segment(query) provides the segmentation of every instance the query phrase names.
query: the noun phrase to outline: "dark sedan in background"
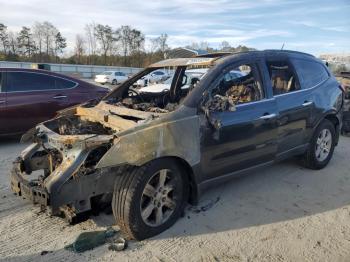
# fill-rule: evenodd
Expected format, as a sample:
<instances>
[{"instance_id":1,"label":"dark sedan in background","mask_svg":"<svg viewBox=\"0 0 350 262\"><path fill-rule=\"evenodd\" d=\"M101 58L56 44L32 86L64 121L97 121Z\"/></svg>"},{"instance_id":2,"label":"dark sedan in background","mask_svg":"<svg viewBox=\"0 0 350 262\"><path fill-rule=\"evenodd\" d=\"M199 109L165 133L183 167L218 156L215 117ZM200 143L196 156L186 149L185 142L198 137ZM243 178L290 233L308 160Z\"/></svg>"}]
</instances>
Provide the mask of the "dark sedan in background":
<instances>
[{"instance_id":1,"label":"dark sedan in background","mask_svg":"<svg viewBox=\"0 0 350 262\"><path fill-rule=\"evenodd\" d=\"M40 122L47 120L55 116L57 111L92 99L100 98L108 93L108 89L96 86L88 83L84 81L67 76L44 70L30 69L0 68L0 135L21 134L33 127Z\"/></svg>"}]
</instances>

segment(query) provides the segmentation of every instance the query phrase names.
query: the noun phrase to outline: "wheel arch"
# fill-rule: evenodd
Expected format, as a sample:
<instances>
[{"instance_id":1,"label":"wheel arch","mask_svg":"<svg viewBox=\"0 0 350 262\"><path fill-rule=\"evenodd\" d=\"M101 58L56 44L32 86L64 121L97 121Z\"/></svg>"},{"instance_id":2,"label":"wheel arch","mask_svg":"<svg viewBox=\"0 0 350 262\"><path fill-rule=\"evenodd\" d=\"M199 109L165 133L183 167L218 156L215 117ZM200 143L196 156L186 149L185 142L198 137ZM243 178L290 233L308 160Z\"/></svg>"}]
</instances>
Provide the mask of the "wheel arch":
<instances>
[{"instance_id":1,"label":"wheel arch","mask_svg":"<svg viewBox=\"0 0 350 262\"><path fill-rule=\"evenodd\" d=\"M328 114L323 118L329 121L334 125L336 133L336 139L335 143L337 146L339 139L340 123L340 121L337 116L336 114Z\"/></svg>"}]
</instances>

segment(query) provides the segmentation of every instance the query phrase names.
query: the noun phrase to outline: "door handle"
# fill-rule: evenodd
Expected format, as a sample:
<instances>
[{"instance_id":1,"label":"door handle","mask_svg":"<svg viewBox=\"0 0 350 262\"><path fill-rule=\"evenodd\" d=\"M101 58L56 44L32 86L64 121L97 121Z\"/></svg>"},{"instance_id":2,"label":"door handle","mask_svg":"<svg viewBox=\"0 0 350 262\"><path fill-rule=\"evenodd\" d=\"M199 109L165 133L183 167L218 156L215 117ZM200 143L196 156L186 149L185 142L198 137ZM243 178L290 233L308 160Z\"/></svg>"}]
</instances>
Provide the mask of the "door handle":
<instances>
[{"instance_id":1,"label":"door handle","mask_svg":"<svg viewBox=\"0 0 350 262\"><path fill-rule=\"evenodd\" d=\"M311 101L306 101L301 105L304 106L308 106L313 104L313 102Z\"/></svg>"},{"instance_id":2,"label":"door handle","mask_svg":"<svg viewBox=\"0 0 350 262\"><path fill-rule=\"evenodd\" d=\"M63 95L57 95L52 98L54 99L60 99L67 98L67 96Z\"/></svg>"},{"instance_id":3,"label":"door handle","mask_svg":"<svg viewBox=\"0 0 350 262\"><path fill-rule=\"evenodd\" d=\"M6 102L5 100L0 100L0 104L2 104Z\"/></svg>"},{"instance_id":4,"label":"door handle","mask_svg":"<svg viewBox=\"0 0 350 262\"><path fill-rule=\"evenodd\" d=\"M259 118L262 119L266 119L264 120L268 119L271 119L276 117L277 115L274 113L270 114L265 114Z\"/></svg>"}]
</instances>

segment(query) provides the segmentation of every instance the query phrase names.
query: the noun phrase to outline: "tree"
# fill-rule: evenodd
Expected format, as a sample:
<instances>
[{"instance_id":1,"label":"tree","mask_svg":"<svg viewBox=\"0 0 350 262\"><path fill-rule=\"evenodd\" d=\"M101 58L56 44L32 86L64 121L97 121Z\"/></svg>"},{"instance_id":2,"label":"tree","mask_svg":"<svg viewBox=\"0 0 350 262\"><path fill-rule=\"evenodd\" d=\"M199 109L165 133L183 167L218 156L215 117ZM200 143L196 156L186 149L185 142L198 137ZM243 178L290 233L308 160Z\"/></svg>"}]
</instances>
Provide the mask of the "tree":
<instances>
[{"instance_id":1,"label":"tree","mask_svg":"<svg viewBox=\"0 0 350 262\"><path fill-rule=\"evenodd\" d=\"M118 43L119 41L122 50L122 54L124 59L124 65L125 67L127 63L126 58L129 52L130 35L131 30L130 26L121 26L121 27L117 29L115 33L117 37L116 36Z\"/></svg>"},{"instance_id":2,"label":"tree","mask_svg":"<svg viewBox=\"0 0 350 262\"><path fill-rule=\"evenodd\" d=\"M7 28L4 24L0 23L0 43L2 46L3 53L6 54L7 51L9 46L9 38L7 30Z\"/></svg>"},{"instance_id":3,"label":"tree","mask_svg":"<svg viewBox=\"0 0 350 262\"><path fill-rule=\"evenodd\" d=\"M49 58L49 56L55 53L55 49L54 46L56 41L56 37L59 32L58 31L56 27L54 26L49 22L46 21L41 24L43 39L44 49L45 47L47 57Z\"/></svg>"},{"instance_id":4,"label":"tree","mask_svg":"<svg viewBox=\"0 0 350 262\"><path fill-rule=\"evenodd\" d=\"M95 62L95 58L97 46L97 42L96 35L95 31L96 25L93 21L92 23L88 24L85 25L85 30L88 48L89 59L89 63L91 64Z\"/></svg>"},{"instance_id":5,"label":"tree","mask_svg":"<svg viewBox=\"0 0 350 262\"><path fill-rule=\"evenodd\" d=\"M111 50L113 43L115 40L115 38L113 36L113 31L111 27L107 25L98 24L95 28L95 34L96 38L99 42L101 47L104 59L104 63L106 66L107 62L107 53Z\"/></svg>"},{"instance_id":6,"label":"tree","mask_svg":"<svg viewBox=\"0 0 350 262\"><path fill-rule=\"evenodd\" d=\"M208 51L210 49L209 44L208 42L204 41L200 42L194 42L190 45L185 47L196 50L204 50Z\"/></svg>"},{"instance_id":7,"label":"tree","mask_svg":"<svg viewBox=\"0 0 350 262\"><path fill-rule=\"evenodd\" d=\"M59 31L58 31L55 36L54 43L54 47L55 59L57 63L58 54L60 53L63 53L63 49L66 48L67 44L66 42L66 38L63 37Z\"/></svg>"},{"instance_id":8,"label":"tree","mask_svg":"<svg viewBox=\"0 0 350 262\"><path fill-rule=\"evenodd\" d=\"M18 42L18 47L23 55L29 57L31 57L34 52L35 52L36 48L30 28L23 26L20 32L19 33L17 40Z\"/></svg>"},{"instance_id":9,"label":"tree","mask_svg":"<svg viewBox=\"0 0 350 262\"><path fill-rule=\"evenodd\" d=\"M16 33L10 32L8 34L8 43L9 51L9 55L13 57L17 57L18 53L18 43L17 41L18 37Z\"/></svg>"},{"instance_id":10,"label":"tree","mask_svg":"<svg viewBox=\"0 0 350 262\"><path fill-rule=\"evenodd\" d=\"M230 42L224 41L223 40L220 47L221 51L227 52L231 50L232 48L229 43Z\"/></svg>"},{"instance_id":11,"label":"tree","mask_svg":"<svg viewBox=\"0 0 350 262\"><path fill-rule=\"evenodd\" d=\"M130 33L129 41L129 46L130 54L136 56L136 64L140 67L142 66L141 57L141 52L144 48L145 37L140 30L132 29Z\"/></svg>"},{"instance_id":12,"label":"tree","mask_svg":"<svg viewBox=\"0 0 350 262\"><path fill-rule=\"evenodd\" d=\"M39 53L39 61L42 62L42 55L43 45L44 39L43 26L41 23L37 22L35 22L33 28L33 34L34 40L36 44L36 48Z\"/></svg>"},{"instance_id":13,"label":"tree","mask_svg":"<svg viewBox=\"0 0 350 262\"><path fill-rule=\"evenodd\" d=\"M77 34L76 36L75 47L75 53L76 61L79 65L81 62L81 57L84 55L85 51L85 41L81 35Z\"/></svg>"},{"instance_id":14,"label":"tree","mask_svg":"<svg viewBox=\"0 0 350 262\"><path fill-rule=\"evenodd\" d=\"M126 66L128 65L127 60L127 56L133 53L138 55L138 64L140 64L140 53L144 48L145 37L143 33L140 31L136 29L131 28L130 26L126 25L127 26L122 26L116 30L115 34L118 42L121 48L121 52L123 57L123 61L124 61L123 65Z\"/></svg>"},{"instance_id":15,"label":"tree","mask_svg":"<svg viewBox=\"0 0 350 262\"><path fill-rule=\"evenodd\" d=\"M166 33L162 33L159 37L154 38L150 40L151 42L151 53L156 52L161 52L163 58L166 58L166 53L169 49L169 47L167 43L168 36Z\"/></svg>"}]
</instances>

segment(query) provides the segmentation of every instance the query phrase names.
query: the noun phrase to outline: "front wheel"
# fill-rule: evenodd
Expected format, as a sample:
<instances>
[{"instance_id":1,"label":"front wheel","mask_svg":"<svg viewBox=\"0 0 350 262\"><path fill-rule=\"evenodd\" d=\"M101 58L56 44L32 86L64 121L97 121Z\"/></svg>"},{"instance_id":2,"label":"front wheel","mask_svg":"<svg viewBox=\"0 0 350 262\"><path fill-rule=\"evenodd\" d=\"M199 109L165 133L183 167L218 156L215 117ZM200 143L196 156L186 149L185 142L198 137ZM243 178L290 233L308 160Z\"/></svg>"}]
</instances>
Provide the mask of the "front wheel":
<instances>
[{"instance_id":1,"label":"front wheel","mask_svg":"<svg viewBox=\"0 0 350 262\"><path fill-rule=\"evenodd\" d=\"M112 80L112 85L117 85L117 80L115 79Z\"/></svg>"},{"instance_id":2,"label":"front wheel","mask_svg":"<svg viewBox=\"0 0 350 262\"><path fill-rule=\"evenodd\" d=\"M140 240L151 237L160 233L173 225L180 216L184 209L188 194L187 178L182 169L178 164L170 159L163 159L161 160L155 160L141 167L135 167L116 178L112 204L113 212L116 220L122 231L132 239Z\"/></svg>"},{"instance_id":3,"label":"front wheel","mask_svg":"<svg viewBox=\"0 0 350 262\"><path fill-rule=\"evenodd\" d=\"M314 133L307 151L304 155L302 160L305 167L312 169L321 169L325 167L328 163L332 157L334 151L335 145L336 132L333 123L325 119L319 125Z\"/></svg>"}]
</instances>

